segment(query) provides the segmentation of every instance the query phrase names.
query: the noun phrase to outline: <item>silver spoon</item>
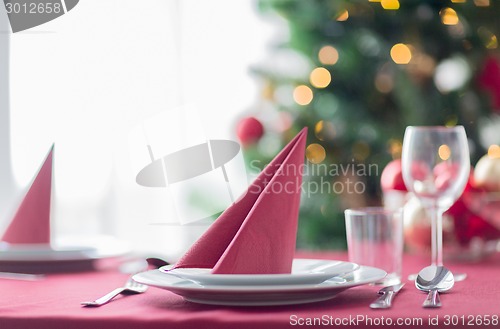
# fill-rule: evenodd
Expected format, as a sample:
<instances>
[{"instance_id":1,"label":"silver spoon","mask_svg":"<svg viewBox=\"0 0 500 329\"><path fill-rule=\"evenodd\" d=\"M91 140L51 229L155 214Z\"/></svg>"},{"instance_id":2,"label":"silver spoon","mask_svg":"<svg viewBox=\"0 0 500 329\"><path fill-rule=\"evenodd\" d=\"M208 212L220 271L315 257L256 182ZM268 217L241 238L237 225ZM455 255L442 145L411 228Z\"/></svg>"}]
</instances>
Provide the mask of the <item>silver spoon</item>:
<instances>
[{"instance_id":1,"label":"silver spoon","mask_svg":"<svg viewBox=\"0 0 500 329\"><path fill-rule=\"evenodd\" d=\"M439 296L439 292L443 292L449 290L453 287L454 283L454 277L452 273L446 267L442 266L431 265L425 268L420 271L415 282L416 287L420 290L428 293L428 295L422 306L425 308L434 308L441 307L441 304Z\"/></svg>"},{"instance_id":2,"label":"silver spoon","mask_svg":"<svg viewBox=\"0 0 500 329\"><path fill-rule=\"evenodd\" d=\"M453 273L455 282L459 282L463 281L467 278L467 274L465 273ZM409 274L407 279L410 281L415 281L418 275L417 273Z\"/></svg>"}]
</instances>

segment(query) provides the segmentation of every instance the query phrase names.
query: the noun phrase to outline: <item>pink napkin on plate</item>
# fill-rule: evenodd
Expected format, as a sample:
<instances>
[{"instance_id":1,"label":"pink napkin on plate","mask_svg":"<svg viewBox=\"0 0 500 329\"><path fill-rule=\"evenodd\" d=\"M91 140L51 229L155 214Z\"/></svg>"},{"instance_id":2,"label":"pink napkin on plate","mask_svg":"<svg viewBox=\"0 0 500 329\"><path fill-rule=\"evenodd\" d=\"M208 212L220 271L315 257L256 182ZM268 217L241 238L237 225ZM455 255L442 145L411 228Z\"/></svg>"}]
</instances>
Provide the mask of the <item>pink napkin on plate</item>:
<instances>
[{"instance_id":1,"label":"pink napkin on plate","mask_svg":"<svg viewBox=\"0 0 500 329\"><path fill-rule=\"evenodd\" d=\"M53 144L44 162L34 179L27 193L21 203L8 227L0 240L6 242L13 244L50 244L50 211L51 197L52 175L52 165L54 145Z\"/></svg>"},{"instance_id":2,"label":"pink napkin on plate","mask_svg":"<svg viewBox=\"0 0 500 329\"><path fill-rule=\"evenodd\" d=\"M290 273L295 252L298 217L307 131L305 127L266 167L249 187L244 195L239 198L235 203L225 210L206 232L202 235L176 264L174 268L212 268L212 274L277 274Z\"/></svg>"}]
</instances>

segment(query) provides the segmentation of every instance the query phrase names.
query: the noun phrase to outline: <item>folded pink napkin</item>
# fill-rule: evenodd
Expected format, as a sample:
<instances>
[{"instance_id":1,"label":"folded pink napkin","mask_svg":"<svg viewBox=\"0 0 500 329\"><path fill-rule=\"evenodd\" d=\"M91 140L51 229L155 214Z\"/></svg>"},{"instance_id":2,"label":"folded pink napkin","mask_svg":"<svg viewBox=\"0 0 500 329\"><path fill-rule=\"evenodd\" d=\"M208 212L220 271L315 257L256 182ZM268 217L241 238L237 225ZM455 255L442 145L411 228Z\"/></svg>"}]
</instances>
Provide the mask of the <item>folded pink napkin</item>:
<instances>
[{"instance_id":1,"label":"folded pink napkin","mask_svg":"<svg viewBox=\"0 0 500 329\"><path fill-rule=\"evenodd\" d=\"M295 250L298 217L307 130L305 127L272 161L249 187L244 195L239 198L235 203L223 212L207 231L203 234L177 263L174 268L212 268L212 274L269 274L290 273Z\"/></svg>"},{"instance_id":2,"label":"folded pink napkin","mask_svg":"<svg viewBox=\"0 0 500 329\"><path fill-rule=\"evenodd\" d=\"M27 193L21 203L14 217L0 240L14 244L50 244L50 210L51 196L53 152L54 146L52 146L41 168L35 177Z\"/></svg>"}]
</instances>

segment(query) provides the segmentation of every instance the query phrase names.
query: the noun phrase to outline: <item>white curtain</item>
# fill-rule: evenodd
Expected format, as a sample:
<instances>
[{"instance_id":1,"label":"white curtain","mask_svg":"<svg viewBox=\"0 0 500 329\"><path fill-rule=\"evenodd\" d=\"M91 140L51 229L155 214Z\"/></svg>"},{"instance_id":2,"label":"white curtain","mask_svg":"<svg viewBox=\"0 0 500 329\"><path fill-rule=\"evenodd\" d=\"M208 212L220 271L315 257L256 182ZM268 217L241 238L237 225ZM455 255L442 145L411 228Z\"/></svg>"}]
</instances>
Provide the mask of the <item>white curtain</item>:
<instances>
[{"instance_id":1,"label":"white curtain","mask_svg":"<svg viewBox=\"0 0 500 329\"><path fill-rule=\"evenodd\" d=\"M52 218L55 236L89 236L99 234L109 234L128 241L138 250L160 250L173 255L180 253L204 227L150 226L152 221L166 215L163 210L164 195L135 185L134 153L129 140L131 131L145 120L163 111L181 107L188 103L196 104L208 138L234 139L235 118L253 105L256 98L257 83L249 74L249 67L263 56L273 26L262 23L251 1L214 0L209 2L189 0L178 1L84 0L64 16L33 29L14 34L1 32L0 37L0 87L0 171L2 220L5 225L13 208L40 165L51 144L55 142L55 189ZM2 10L0 30L7 31L6 16ZM10 50L5 46L10 36Z\"/></svg>"}]
</instances>

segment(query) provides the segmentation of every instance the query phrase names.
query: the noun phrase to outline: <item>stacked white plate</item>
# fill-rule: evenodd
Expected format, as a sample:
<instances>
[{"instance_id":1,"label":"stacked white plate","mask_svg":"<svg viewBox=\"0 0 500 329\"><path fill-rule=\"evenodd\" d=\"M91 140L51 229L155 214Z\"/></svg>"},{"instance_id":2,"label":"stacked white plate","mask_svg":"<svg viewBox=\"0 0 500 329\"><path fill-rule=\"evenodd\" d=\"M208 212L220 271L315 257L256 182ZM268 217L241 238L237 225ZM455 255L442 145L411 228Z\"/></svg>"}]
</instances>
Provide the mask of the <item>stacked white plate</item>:
<instances>
[{"instance_id":1,"label":"stacked white plate","mask_svg":"<svg viewBox=\"0 0 500 329\"><path fill-rule=\"evenodd\" d=\"M307 259L294 259L291 274L250 275L240 274L212 274L210 269L172 269L172 265L163 267L158 270L149 271L137 274L132 278L137 282L167 290L183 297L188 301L205 304L250 306L281 305L307 303L331 299L341 292L352 287L376 282L385 277L386 272L377 268L362 266L352 263L333 260Z\"/></svg>"},{"instance_id":2,"label":"stacked white plate","mask_svg":"<svg viewBox=\"0 0 500 329\"><path fill-rule=\"evenodd\" d=\"M45 244L9 244L4 242L0 242L0 271L10 272L33 273L72 272L93 269L94 262L101 259L120 257L131 251L127 245L111 237L105 236L98 236L91 239L86 238L84 239L73 238L65 239L58 239L53 245Z\"/></svg>"}]
</instances>

